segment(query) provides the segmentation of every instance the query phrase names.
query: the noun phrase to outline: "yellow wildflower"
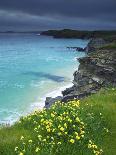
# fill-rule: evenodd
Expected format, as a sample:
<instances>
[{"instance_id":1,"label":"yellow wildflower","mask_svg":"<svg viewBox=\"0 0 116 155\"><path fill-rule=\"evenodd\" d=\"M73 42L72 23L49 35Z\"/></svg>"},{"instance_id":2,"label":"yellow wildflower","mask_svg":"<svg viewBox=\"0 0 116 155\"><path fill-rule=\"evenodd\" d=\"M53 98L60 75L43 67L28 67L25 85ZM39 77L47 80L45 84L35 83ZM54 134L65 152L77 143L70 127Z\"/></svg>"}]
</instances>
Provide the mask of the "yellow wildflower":
<instances>
[{"instance_id":1,"label":"yellow wildflower","mask_svg":"<svg viewBox=\"0 0 116 155\"><path fill-rule=\"evenodd\" d=\"M47 124L46 129L49 129L50 126L48 125Z\"/></svg>"},{"instance_id":2,"label":"yellow wildflower","mask_svg":"<svg viewBox=\"0 0 116 155\"><path fill-rule=\"evenodd\" d=\"M76 139L79 140L81 138L78 136L76 136Z\"/></svg>"},{"instance_id":3,"label":"yellow wildflower","mask_svg":"<svg viewBox=\"0 0 116 155\"><path fill-rule=\"evenodd\" d=\"M61 133L61 132L59 132L58 134L60 137Z\"/></svg>"},{"instance_id":4,"label":"yellow wildflower","mask_svg":"<svg viewBox=\"0 0 116 155\"><path fill-rule=\"evenodd\" d=\"M77 122L80 122L80 120L78 116L76 119Z\"/></svg>"},{"instance_id":5,"label":"yellow wildflower","mask_svg":"<svg viewBox=\"0 0 116 155\"><path fill-rule=\"evenodd\" d=\"M19 154L20 155L24 155L21 151Z\"/></svg>"},{"instance_id":6,"label":"yellow wildflower","mask_svg":"<svg viewBox=\"0 0 116 155\"><path fill-rule=\"evenodd\" d=\"M67 127L67 124L65 123L64 122L64 127L68 128Z\"/></svg>"},{"instance_id":7,"label":"yellow wildflower","mask_svg":"<svg viewBox=\"0 0 116 155\"><path fill-rule=\"evenodd\" d=\"M76 131L75 134L76 135L78 136L78 133Z\"/></svg>"},{"instance_id":8,"label":"yellow wildflower","mask_svg":"<svg viewBox=\"0 0 116 155\"><path fill-rule=\"evenodd\" d=\"M46 139L43 139L43 142L46 142Z\"/></svg>"},{"instance_id":9,"label":"yellow wildflower","mask_svg":"<svg viewBox=\"0 0 116 155\"><path fill-rule=\"evenodd\" d=\"M18 149L18 147L15 147L15 151L19 150Z\"/></svg>"},{"instance_id":10,"label":"yellow wildflower","mask_svg":"<svg viewBox=\"0 0 116 155\"><path fill-rule=\"evenodd\" d=\"M20 140L23 140L24 138L25 137L21 136Z\"/></svg>"},{"instance_id":11,"label":"yellow wildflower","mask_svg":"<svg viewBox=\"0 0 116 155\"><path fill-rule=\"evenodd\" d=\"M50 132L52 130L49 128L48 127L47 132Z\"/></svg>"},{"instance_id":12,"label":"yellow wildflower","mask_svg":"<svg viewBox=\"0 0 116 155\"><path fill-rule=\"evenodd\" d=\"M84 136L85 135L81 135L82 139Z\"/></svg>"},{"instance_id":13,"label":"yellow wildflower","mask_svg":"<svg viewBox=\"0 0 116 155\"><path fill-rule=\"evenodd\" d=\"M39 135L38 134L38 138L41 138L43 136Z\"/></svg>"},{"instance_id":14,"label":"yellow wildflower","mask_svg":"<svg viewBox=\"0 0 116 155\"><path fill-rule=\"evenodd\" d=\"M36 152L38 152L40 149L38 146L35 151Z\"/></svg>"},{"instance_id":15,"label":"yellow wildflower","mask_svg":"<svg viewBox=\"0 0 116 155\"><path fill-rule=\"evenodd\" d=\"M58 128L62 127L60 126L62 125L58 125Z\"/></svg>"},{"instance_id":16,"label":"yellow wildflower","mask_svg":"<svg viewBox=\"0 0 116 155\"><path fill-rule=\"evenodd\" d=\"M79 134L84 134L86 132L81 130L81 133Z\"/></svg>"},{"instance_id":17,"label":"yellow wildflower","mask_svg":"<svg viewBox=\"0 0 116 155\"><path fill-rule=\"evenodd\" d=\"M73 121L69 118L68 121L71 122Z\"/></svg>"},{"instance_id":18,"label":"yellow wildflower","mask_svg":"<svg viewBox=\"0 0 116 155\"><path fill-rule=\"evenodd\" d=\"M91 148L92 147L91 144L88 144L88 148Z\"/></svg>"},{"instance_id":19,"label":"yellow wildflower","mask_svg":"<svg viewBox=\"0 0 116 155\"><path fill-rule=\"evenodd\" d=\"M41 122L44 122L44 119L41 119Z\"/></svg>"},{"instance_id":20,"label":"yellow wildflower","mask_svg":"<svg viewBox=\"0 0 116 155\"><path fill-rule=\"evenodd\" d=\"M60 131L62 131L63 133L64 129L63 126L62 128L61 126Z\"/></svg>"},{"instance_id":21,"label":"yellow wildflower","mask_svg":"<svg viewBox=\"0 0 116 155\"><path fill-rule=\"evenodd\" d=\"M54 132L56 130L54 129L51 131Z\"/></svg>"},{"instance_id":22,"label":"yellow wildflower","mask_svg":"<svg viewBox=\"0 0 116 155\"><path fill-rule=\"evenodd\" d=\"M60 142L56 143L60 145L62 143Z\"/></svg>"},{"instance_id":23,"label":"yellow wildflower","mask_svg":"<svg viewBox=\"0 0 116 155\"><path fill-rule=\"evenodd\" d=\"M51 112L51 117L55 118L54 117L56 116L52 113Z\"/></svg>"},{"instance_id":24,"label":"yellow wildflower","mask_svg":"<svg viewBox=\"0 0 116 155\"><path fill-rule=\"evenodd\" d=\"M76 141L74 139L70 139L70 143L74 143Z\"/></svg>"},{"instance_id":25,"label":"yellow wildflower","mask_svg":"<svg viewBox=\"0 0 116 155\"><path fill-rule=\"evenodd\" d=\"M30 143L32 143L32 140L27 141Z\"/></svg>"}]
</instances>

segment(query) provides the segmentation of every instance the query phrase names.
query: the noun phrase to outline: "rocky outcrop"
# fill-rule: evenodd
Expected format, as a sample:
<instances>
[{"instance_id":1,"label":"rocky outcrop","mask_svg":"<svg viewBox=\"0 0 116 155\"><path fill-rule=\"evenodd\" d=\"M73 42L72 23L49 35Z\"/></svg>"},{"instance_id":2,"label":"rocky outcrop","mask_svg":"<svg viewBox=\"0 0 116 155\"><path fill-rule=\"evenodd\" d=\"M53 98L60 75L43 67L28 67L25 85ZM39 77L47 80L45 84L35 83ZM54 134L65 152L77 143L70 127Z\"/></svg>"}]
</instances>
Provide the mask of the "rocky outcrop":
<instances>
[{"instance_id":1,"label":"rocky outcrop","mask_svg":"<svg viewBox=\"0 0 116 155\"><path fill-rule=\"evenodd\" d=\"M47 108L49 108L51 106L53 106L51 105L58 101L60 101L64 98L61 96L57 96L56 98L48 97L46 97L45 106Z\"/></svg>"},{"instance_id":2,"label":"rocky outcrop","mask_svg":"<svg viewBox=\"0 0 116 155\"><path fill-rule=\"evenodd\" d=\"M110 41L105 41L104 39L100 38L93 38L92 40L91 38L87 46L87 47L84 48L80 47L66 47L70 49L75 49L77 51L91 53L89 52L93 52L98 49L108 44Z\"/></svg>"},{"instance_id":3,"label":"rocky outcrop","mask_svg":"<svg viewBox=\"0 0 116 155\"><path fill-rule=\"evenodd\" d=\"M73 49L80 52L86 52L86 48L78 47L66 47L69 49Z\"/></svg>"},{"instance_id":4,"label":"rocky outcrop","mask_svg":"<svg viewBox=\"0 0 116 155\"><path fill-rule=\"evenodd\" d=\"M86 48L86 51L89 53L94 51L103 46L107 44L107 41L103 40L105 39L99 38L95 38L91 39Z\"/></svg>"},{"instance_id":5,"label":"rocky outcrop","mask_svg":"<svg viewBox=\"0 0 116 155\"><path fill-rule=\"evenodd\" d=\"M62 93L65 99L66 97L69 101L72 95L73 96L77 98L82 98L91 94L95 93L103 87L112 86L116 86L116 50L97 50L90 54L88 54L88 56L83 58L79 58L80 66L79 64L79 69L74 74L73 87L67 89L62 92ZM68 97L69 95L69 99Z\"/></svg>"},{"instance_id":6,"label":"rocky outcrop","mask_svg":"<svg viewBox=\"0 0 116 155\"><path fill-rule=\"evenodd\" d=\"M98 91L103 87L112 86L116 86L116 49L105 49L99 48L107 44L104 40L100 39L94 39L92 40L91 40L87 47L88 50L87 55L86 57L80 58L78 60L80 64L78 69L74 74L73 86L70 88L68 88L62 92L63 96L64 97L60 97L60 101L67 102L65 101L71 100L75 98L80 99L92 94L96 93L96 91ZM51 100L52 102L52 97Z\"/></svg>"}]
</instances>

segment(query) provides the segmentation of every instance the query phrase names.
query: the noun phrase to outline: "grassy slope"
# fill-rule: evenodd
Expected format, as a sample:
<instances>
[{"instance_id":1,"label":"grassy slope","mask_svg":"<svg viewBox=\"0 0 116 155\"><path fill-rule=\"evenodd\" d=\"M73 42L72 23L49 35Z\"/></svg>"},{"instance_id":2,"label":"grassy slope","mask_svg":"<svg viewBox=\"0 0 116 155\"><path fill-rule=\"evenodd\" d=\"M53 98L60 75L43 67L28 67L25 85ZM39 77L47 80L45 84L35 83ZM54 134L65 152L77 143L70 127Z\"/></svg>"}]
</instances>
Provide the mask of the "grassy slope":
<instances>
[{"instance_id":1,"label":"grassy slope","mask_svg":"<svg viewBox=\"0 0 116 155\"><path fill-rule=\"evenodd\" d=\"M116 42L112 42L112 43L106 45L100 48L101 49L109 49L107 50L112 49L116 49Z\"/></svg>"},{"instance_id":2,"label":"grassy slope","mask_svg":"<svg viewBox=\"0 0 116 155\"><path fill-rule=\"evenodd\" d=\"M115 155L116 153L116 148L115 150L116 142L116 89L114 90L110 89L108 90L102 91L85 99L81 101L81 105L82 103L84 108L85 103L91 104L95 104L94 109L95 112L99 112L99 109L100 111L102 106L102 113L105 117L106 122L107 120L107 125L110 130L110 134L106 136L104 140L103 139L102 144L104 152L105 155ZM19 142L19 140L22 135L28 139L32 136L31 127L30 123L26 128L21 125L15 124L14 126L6 128L1 129L0 132L0 155L13 155L15 154L14 151L15 146L17 146Z\"/></svg>"},{"instance_id":3,"label":"grassy slope","mask_svg":"<svg viewBox=\"0 0 116 155\"><path fill-rule=\"evenodd\" d=\"M96 109L97 111L102 104L103 110L102 112L105 117L106 121L107 119L107 124L110 130L110 135L106 136L103 142L103 150L105 150L105 155L115 155L116 153L116 90L111 90L111 89L107 91L100 92L97 94L87 98L87 99L83 101L83 103L86 102L91 103L95 103L93 104L97 105L95 111Z\"/></svg>"}]
</instances>

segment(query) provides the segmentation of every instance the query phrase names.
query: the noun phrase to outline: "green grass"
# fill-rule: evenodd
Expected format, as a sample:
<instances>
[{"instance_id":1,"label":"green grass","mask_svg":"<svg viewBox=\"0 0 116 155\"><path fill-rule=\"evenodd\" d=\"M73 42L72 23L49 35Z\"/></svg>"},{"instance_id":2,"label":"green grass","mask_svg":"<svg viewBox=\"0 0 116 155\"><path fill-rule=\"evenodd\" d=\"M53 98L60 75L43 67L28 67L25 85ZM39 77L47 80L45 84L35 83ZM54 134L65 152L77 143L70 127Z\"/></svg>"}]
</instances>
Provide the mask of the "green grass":
<instances>
[{"instance_id":1,"label":"green grass","mask_svg":"<svg viewBox=\"0 0 116 155\"><path fill-rule=\"evenodd\" d=\"M26 129L23 127L19 125L15 125L11 127L5 127L0 130L0 155L13 155L15 154L14 151L15 146L19 144L19 140L21 136L22 135L23 135L28 138L31 136L31 131Z\"/></svg>"},{"instance_id":2,"label":"green grass","mask_svg":"<svg viewBox=\"0 0 116 155\"><path fill-rule=\"evenodd\" d=\"M112 42L112 43L106 45L100 48L101 49L108 49L108 50L112 49L116 49L116 42Z\"/></svg>"},{"instance_id":3,"label":"green grass","mask_svg":"<svg viewBox=\"0 0 116 155\"><path fill-rule=\"evenodd\" d=\"M104 116L107 123L107 125L110 130L110 135L107 135L103 140L103 149L105 153L103 154L108 155L115 155L116 153L116 89L114 90L111 89L107 90L100 92L97 94L90 97L85 100L84 100L83 104L85 102L89 103L93 103L95 106L96 104L96 106L95 110L99 110L99 109L102 105L102 112Z\"/></svg>"},{"instance_id":4,"label":"green grass","mask_svg":"<svg viewBox=\"0 0 116 155\"><path fill-rule=\"evenodd\" d=\"M62 142L61 148L63 149L56 153L50 152L46 149L37 154L40 155L71 155L92 155L92 152L88 151L87 150L85 146L88 138L90 139L90 138L94 140L98 147L103 149L104 153L104 155L115 155L116 153L116 100L116 89L107 89L101 91L96 94L89 97L81 101L80 102L80 107L79 109L75 107L71 110L74 112L75 116L78 115L83 121L83 122L88 125L85 125L87 129L85 130L88 135L86 133L85 136L86 139L83 140L84 144L80 147L80 143L76 143L72 144L66 142ZM22 144L21 140L20 142L20 137L24 135L24 140L26 144L28 153L25 155L30 155L34 154L31 147L35 147L35 146L31 146L28 144L28 140L32 139L36 146L37 138L37 134L33 131L38 124L35 122L40 122L40 117L38 112L36 115L34 114L25 118L21 119L21 123L17 123L11 127L4 127L0 129L0 155L15 155L14 149L17 145L21 150ZM59 104L56 108L55 106L55 111L60 114L61 113L68 109L69 113L70 113L69 116L72 116L72 120L73 120L73 116L70 112L71 109L67 107L60 107ZM41 135L46 136L48 132L43 132L46 130L40 130L43 128L41 128L37 130ZM50 115L53 110L52 107L50 110L46 111L46 118L49 119ZM104 136L104 134L102 130L104 127L108 128L110 132ZM102 112L103 119L98 115ZM88 113L90 113L93 118L89 117L88 118ZM69 129L72 133L72 126L69 126ZM78 148L83 148L83 150L78 150L80 149ZM29 146L31 150L30 152L29 150ZM90 133L87 132L90 131Z\"/></svg>"}]
</instances>

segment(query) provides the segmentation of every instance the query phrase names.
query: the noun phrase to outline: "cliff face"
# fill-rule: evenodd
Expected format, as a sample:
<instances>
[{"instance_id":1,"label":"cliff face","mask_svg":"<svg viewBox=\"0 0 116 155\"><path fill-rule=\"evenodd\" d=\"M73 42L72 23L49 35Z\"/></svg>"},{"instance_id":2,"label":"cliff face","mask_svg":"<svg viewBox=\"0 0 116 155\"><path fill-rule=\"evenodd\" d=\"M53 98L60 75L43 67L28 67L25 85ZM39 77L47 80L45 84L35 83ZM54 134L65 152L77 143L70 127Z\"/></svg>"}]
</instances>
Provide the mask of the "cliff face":
<instances>
[{"instance_id":1,"label":"cliff face","mask_svg":"<svg viewBox=\"0 0 116 155\"><path fill-rule=\"evenodd\" d=\"M86 49L87 51L87 56L79 59L80 64L78 69L74 74L73 86L70 88L68 88L62 92L63 96L63 97L56 98L56 101L60 99L61 101L65 102L72 99L77 98L79 99L87 96L94 93L99 90L103 87L111 86L116 86L116 48L112 48L112 45L109 49L105 48L108 43L106 42L102 39L92 39L89 43ZM52 97L47 103L46 101L46 105L49 105L53 103ZM101 47L105 46L104 47L104 48Z\"/></svg>"},{"instance_id":2,"label":"cliff face","mask_svg":"<svg viewBox=\"0 0 116 155\"><path fill-rule=\"evenodd\" d=\"M77 98L82 98L86 96L96 92L97 91L102 87L111 86L116 86L116 49L101 49L101 46L106 45L105 42L101 41L103 42L103 45L99 39L99 41L97 40L96 39L97 45L96 47L95 41L90 42L88 48L88 52L86 57L82 58L79 59L80 64L78 69L79 70L74 73L73 87L67 89L62 92L64 97L63 96L63 101L67 100L68 99L76 97ZM100 45L99 42L100 41ZM99 43L99 46L98 45Z\"/></svg>"},{"instance_id":3,"label":"cliff face","mask_svg":"<svg viewBox=\"0 0 116 155\"><path fill-rule=\"evenodd\" d=\"M85 49L86 52L88 53L93 52L101 47L105 45L109 42L111 41L105 41L105 40L101 38L93 39L95 38L91 39L90 41Z\"/></svg>"}]
</instances>

